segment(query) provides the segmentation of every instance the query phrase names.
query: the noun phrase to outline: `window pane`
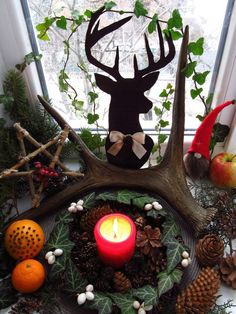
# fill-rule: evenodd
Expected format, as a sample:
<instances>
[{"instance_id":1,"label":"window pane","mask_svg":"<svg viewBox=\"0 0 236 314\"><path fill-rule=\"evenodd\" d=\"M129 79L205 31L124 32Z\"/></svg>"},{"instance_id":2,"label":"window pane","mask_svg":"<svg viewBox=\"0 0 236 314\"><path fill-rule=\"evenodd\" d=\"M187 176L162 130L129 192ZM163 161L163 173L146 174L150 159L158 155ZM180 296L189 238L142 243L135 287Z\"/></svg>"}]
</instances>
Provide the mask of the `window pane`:
<instances>
[{"instance_id":1,"label":"window pane","mask_svg":"<svg viewBox=\"0 0 236 314\"><path fill-rule=\"evenodd\" d=\"M204 37L205 41L204 45L205 51L204 55L200 57L196 56L194 60L201 60L197 68L198 72L209 71L213 69L226 8L228 1L214 1L214 8L211 0L171 0L151 1L147 0L143 3L148 9L148 16L158 13L159 20L168 20L173 10L177 8L183 18L184 25L190 25L190 41L194 41L200 37ZM116 31L106 36L93 47L93 55L107 65L112 66L114 62L116 47L119 46L120 54L120 71L123 77L133 77L133 54L137 56L139 68L147 67L147 58L143 35L146 31L150 20L141 16L138 20L135 16L131 21ZM74 128L79 128L87 125L80 112L75 113L74 109L69 104L71 103L67 96L59 91L58 77L65 60L63 41L69 36L70 31L60 30L54 26L49 33L50 41L38 41L43 57L42 61L50 98L55 106ZM85 66L92 75L92 80L94 81L93 73L102 72L88 63L85 55L84 42L87 24L83 24L70 40L71 49L70 58L66 68L70 84L74 86L78 94L78 98L82 101L85 112L93 112L94 108L89 102L90 98L88 94L92 89L86 75L79 65ZM85 1L79 0L28 0L34 26L42 22L45 16L55 16L64 15L70 18L72 10L77 10L82 13L87 9L94 10L103 5L104 1L96 0ZM175 41L177 51L175 59L167 66L161 70L157 83L146 94L153 103L153 107L160 107L163 99L158 96L168 83L174 84L180 41ZM190 96L190 89L195 87L189 79L186 85L186 128L196 128L200 122L195 115L204 113L204 107L199 98L193 100ZM99 125L107 127L108 120L107 115L109 107L110 96L96 89L99 96L96 107L96 112L100 115ZM141 122L144 129L155 128L157 117L153 111L141 117ZM108 12L101 17L100 28L115 21L121 19L120 14ZM157 61L159 51L157 34L153 33L149 37L150 47ZM118 0L116 10L132 10L134 1ZM207 96L212 75L208 75L207 80L203 87L203 95ZM170 112L165 117L171 122ZM165 23L160 24L165 29Z\"/></svg>"}]
</instances>

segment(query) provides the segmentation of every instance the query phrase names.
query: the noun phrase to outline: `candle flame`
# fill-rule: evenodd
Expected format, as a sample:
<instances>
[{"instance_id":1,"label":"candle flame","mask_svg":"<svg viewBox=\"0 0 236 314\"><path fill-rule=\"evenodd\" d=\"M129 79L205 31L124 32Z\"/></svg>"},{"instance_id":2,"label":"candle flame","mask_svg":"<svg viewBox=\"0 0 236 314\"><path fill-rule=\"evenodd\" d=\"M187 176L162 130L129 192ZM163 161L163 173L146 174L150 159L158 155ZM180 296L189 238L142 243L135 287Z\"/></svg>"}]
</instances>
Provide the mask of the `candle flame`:
<instances>
[{"instance_id":1,"label":"candle flame","mask_svg":"<svg viewBox=\"0 0 236 314\"><path fill-rule=\"evenodd\" d=\"M113 225L114 238L117 238L118 236L118 222L117 218L115 218L113 224Z\"/></svg>"}]
</instances>

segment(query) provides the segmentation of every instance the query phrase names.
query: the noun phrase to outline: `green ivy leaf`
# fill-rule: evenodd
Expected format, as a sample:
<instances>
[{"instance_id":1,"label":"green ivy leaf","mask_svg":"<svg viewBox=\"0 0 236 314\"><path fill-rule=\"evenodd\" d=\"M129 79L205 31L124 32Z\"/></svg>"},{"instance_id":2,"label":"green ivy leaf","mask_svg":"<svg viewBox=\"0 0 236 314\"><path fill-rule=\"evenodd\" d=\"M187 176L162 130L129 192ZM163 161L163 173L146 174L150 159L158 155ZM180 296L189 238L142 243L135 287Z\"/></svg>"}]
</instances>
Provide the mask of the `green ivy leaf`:
<instances>
[{"instance_id":1,"label":"green ivy leaf","mask_svg":"<svg viewBox=\"0 0 236 314\"><path fill-rule=\"evenodd\" d=\"M171 107L171 102L170 101L166 101L162 103L162 105L165 109L169 111Z\"/></svg>"},{"instance_id":2,"label":"green ivy leaf","mask_svg":"<svg viewBox=\"0 0 236 314\"><path fill-rule=\"evenodd\" d=\"M83 109L84 101L81 101L74 99L73 98L72 105L76 110L82 111Z\"/></svg>"},{"instance_id":3,"label":"green ivy leaf","mask_svg":"<svg viewBox=\"0 0 236 314\"><path fill-rule=\"evenodd\" d=\"M183 26L182 18L180 14L178 9L174 9L172 13L172 17L168 20L167 25L168 25L168 29L172 29L174 28L181 29Z\"/></svg>"},{"instance_id":4,"label":"green ivy leaf","mask_svg":"<svg viewBox=\"0 0 236 314\"><path fill-rule=\"evenodd\" d=\"M156 199L147 195L139 197L133 199L133 205L143 209L146 204L151 203L155 201L156 201Z\"/></svg>"},{"instance_id":5,"label":"green ivy leaf","mask_svg":"<svg viewBox=\"0 0 236 314\"><path fill-rule=\"evenodd\" d=\"M168 32L164 32L164 34L168 37L169 37L169 33L170 33L172 40L176 41L177 40L178 40L183 37L182 33L178 31L175 31L171 29L172 30L168 30Z\"/></svg>"},{"instance_id":6,"label":"green ivy leaf","mask_svg":"<svg viewBox=\"0 0 236 314\"><path fill-rule=\"evenodd\" d=\"M105 192L101 193L96 196L96 200L100 200L107 201L107 200L112 201L116 201L117 199L116 193L112 192Z\"/></svg>"},{"instance_id":7,"label":"green ivy leaf","mask_svg":"<svg viewBox=\"0 0 236 314\"><path fill-rule=\"evenodd\" d=\"M213 130L213 137L214 137L216 142L224 142L224 141L226 137L229 133L230 129L228 125L224 125L220 123L216 123L215 125L214 123Z\"/></svg>"},{"instance_id":8,"label":"green ivy leaf","mask_svg":"<svg viewBox=\"0 0 236 314\"><path fill-rule=\"evenodd\" d=\"M169 273L169 274L165 271L158 274L157 278L159 279L158 283L158 287L159 297L163 294L168 291L173 287L174 283L179 283L182 277L182 271L176 269L172 271L174 272Z\"/></svg>"},{"instance_id":9,"label":"green ivy leaf","mask_svg":"<svg viewBox=\"0 0 236 314\"><path fill-rule=\"evenodd\" d=\"M159 134L158 137L158 143L160 144L164 143L167 138L168 138L168 136L164 134Z\"/></svg>"},{"instance_id":10,"label":"green ivy leaf","mask_svg":"<svg viewBox=\"0 0 236 314\"><path fill-rule=\"evenodd\" d=\"M195 55L202 55L204 51L203 45L204 43L204 38L202 37L200 38L195 42L192 42L188 44L188 50L189 52L194 54Z\"/></svg>"},{"instance_id":11,"label":"green ivy leaf","mask_svg":"<svg viewBox=\"0 0 236 314\"><path fill-rule=\"evenodd\" d=\"M160 126L163 128L169 125L169 122L162 119L159 121Z\"/></svg>"},{"instance_id":12,"label":"green ivy leaf","mask_svg":"<svg viewBox=\"0 0 236 314\"><path fill-rule=\"evenodd\" d=\"M104 6L106 10L110 10L115 6L117 5L115 2L111 1L107 2L106 3L105 1Z\"/></svg>"},{"instance_id":13,"label":"green ivy leaf","mask_svg":"<svg viewBox=\"0 0 236 314\"><path fill-rule=\"evenodd\" d=\"M131 204L131 200L132 200L137 197L141 196L141 194L133 191L125 190L120 190L122 191L118 191L117 196L117 201L121 203L127 204Z\"/></svg>"},{"instance_id":14,"label":"green ivy leaf","mask_svg":"<svg viewBox=\"0 0 236 314\"><path fill-rule=\"evenodd\" d=\"M92 15L92 11L91 11L87 9L84 13L85 16L90 19Z\"/></svg>"},{"instance_id":15,"label":"green ivy leaf","mask_svg":"<svg viewBox=\"0 0 236 314\"><path fill-rule=\"evenodd\" d=\"M66 30L67 28L67 21L65 17L66 16L61 16L60 19L57 19L56 24L56 26L62 29Z\"/></svg>"},{"instance_id":16,"label":"green ivy leaf","mask_svg":"<svg viewBox=\"0 0 236 314\"><path fill-rule=\"evenodd\" d=\"M167 247L167 272L170 273L177 265L177 264L181 262L182 258L181 256L183 251L185 250L185 248L181 243L174 239L170 239L167 241L166 239L165 244Z\"/></svg>"},{"instance_id":17,"label":"green ivy leaf","mask_svg":"<svg viewBox=\"0 0 236 314\"><path fill-rule=\"evenodd\" d=\"M207 75L211 72L209 71L205 71L201 73L197 73L193 76L193 80L197 82L199 85L203 85L205 83Z\"/></svg>"},{"instance_id":18,"label":"green ivy leaf","mask_svg":"<svg viewBox=\"0 0 236 314\"><path fill-rule=\"evenodd\" d=\"M55 221L57 223L62 223L67 224L72 221L73 221L73 218L71 214L68 210L66 210L60 213L60 214L56 216Z\"/></svg>"},{"instance_id":19,"label":"green ivy leaf","mask_svg":"<svg viewBox=\"0 0 236 314\"><path fill-rule=\"evenodd\" d=\"M140 0L136 0L134 8L134 13L136 16L137 17L143 16L147 15L148 11L147 10L144 6L143 2Z\"/></svg>"},{"instance_id":20,"label":"green ivy leaf","mask_svg":"<svg viewBox=\"0 0 236 314\"><path fill-rule=\"evenodd\" d=\"M183 71L184 75L188 78L191 77L194 72L195 68L196 68L197 62L195 61L191 62L189 62L182 71Z\"/></svg>"},{"instance_id":21,"label":"green ivy leaf","mask_svg":"<svg viewBox=\"0 0 236 314\"><path fill-rule=\"evenodd\" d=\"M155 106L154 109L155 114L158 116L162 115L162 110L159 108Z\"/></svg>"},{"instance_id":22,"label":"green ivy leaf","mask_svg":"<svg viewBox=\"0 0 236 314\"><path fill-rule=\"evenodd\" d=\"M204 120L204 116L200 115L197 115L196 118L200 120L198 121L202 121L201 122Z\"/></svg>"},{"instance_id":23,"label":"green ivy leaf","mask_svg":"<svg viewBox=\"0 0 236 314\"><path fill-rule=\"evenodd\" d=\"M68 254L62 253L64 254L56 258L55 262L52 265L49 273L49 277L51 281L56 281L60 279L62 279L62 277L64 274L65 268L66 270L67 264Z\"/></svg>"},{"instance_id":24,"label":"green ivy leaf","mask_svg":"<svg viewBox=\"0 0 236 314\"><path fill-rule=\"evenodd\" d=\"M88 124L92 124L96 122L99 118L99 115L97 114L88 113L87 116Z\"/></svg>"},{"instance_id":25,"label":"green ivy leaf","mask_svg":"<svg viewBox=\"0 0 236 314\"><path fill-rule=\"evenodd\" d=\"M116 293L112 293L114 294L109 294L109 295L113 301L120 309L122 314L136 314L136 312L134 308L133 309L133 304L134 300L132 296L127 293L126 294Z\"/></svg>"},{"instance_id":26,"label":"green ivy leaf","mask_svg":"<svg viewBox=\"0 0 236 314\"><path fill-rule=\"evenodd\" d=\"M69 293L77 293L84 292L85 288L87 284L87 280L86 279L82 277L74 263L73 263L71 259L70 258L67 262L64 280L64 286L63 290Z\"/></svg>"},{"instance_id":27,"label":"green ivy leaf","mask_svg":"<svg viewBox=\"0 0 236 314\"><path fill-rule=\"evenodd\" d=\"M62 92L67 92L68 90L68 83L65 81L70 78L69 77L64 70L61 70L58 78L59 80L59 90Z\"/></svg>"},{"instance_id":28,"label":"green ivy leaf","mask_svg":"<svg viewBox=\"0 0 236 314\"><path fill-rule=\"evenodd\" d=\"M143 302L145 306L149 306L154 305L158 303L158 293L157 289L149 285L147 285L143 287L138 289L134 289L131 291L133 296L134 296L138 298Z\"/></svg>"},{"instance_id":29,"label":"green ivy leaf","mask_svg":"<svg viewBox=\"0 0 236 314\"><path fill-rule=\"evenodd\" d=\"M149 210L147 213L147 216L156 219L160 216L158 215L163 216L167 216L167 212L166 211L162 209L163 210L159 210L151 209L153 210Z\"/></svg>"},{"instance_id":30,"label":"green ivy leaf","mask_svg":"<svg viewBox=\"0 0 236 314\"><path fill-rule=\"evenodd\" d=\"M112 303L111 299L104 294L102 293L95 292L95 297L93 301L89 303L89 308L92 309L96 309L98 312L98 314L110 314L112 311Z\"/></svg>"},{"instance_id":31,"label":"green ivy leaf","mask_svg":"<svg viewBox=\"0 0 236 314\"><path fill-rule=\"evenodd\" d=\"M180 229L176 223L175 222L173 218L172 219L168 218L163 224L162 241L164 243L168 242L168 241L177 236L180 234Z\"/></svg>"},{"instance_id":32,"label":"green ivy leaf","mask_svg":"<svg viewBox=\"0 0 236 314\"><path fill-rule=\"evenodd\" d=\"M96 200L95 196L95 192L93 192L89 194L84 197L83 200L84 201L83 206L88 209L92 208L95 204L95 200Z\"/></svg>"},{"instance_id":33,"label":"green ivy leaf","mask_svg":"<svg viewBox=\"0 0 236 314\"><path fill-rule=\"evenodd\" d=\"M157 14L154 14L151 21L148 25L148 31L150 34L154 32L155 31L156 31L158 17Z\"/></svg>"},{"instance_id":34,"label":"green ivy leaf","mask_svg":"<svg viewBox=\"0 0 236 314\"><path fill-rule=\"evenodd\" d=\"M94 92L90 91L88 94L88 95L90 98L90 102L94 102L98 97L98 94Z\"/></svg>"},{"instance_id":35,"label":"green ivy leaf","mask_svg":"<svg viewBox=\"0 0 236 314\"><path fill-rule=\"evenodd\" d=\"M65 255L69 254L74 245L74 242L70 241L69 238L69 230L68 225L64 223L64 221L63 221L59 223L55 226L55 227L51 233L49 238L45 246L45 251L53 250L54 249L59 248L63 250L63 256L65 253Z\"/></svg>"},{"instance_id":36,"label":"green ivy leaf","mask_svg":"<svg viewBox=\"0 0 236 314\"><path fill-rule=\"evenodd\" d=\"M168 93L167 93L166 89L163 89L161 93L160 92L159 97L168 97Z\"/></svg>"},{"instance_id":37,"label":"green ivy leaf","mask_svg":"<svg viewBox=\"0 0 236 314\"><path fill-rule=\"evenodd\" d=\"M200 95L203 90L203 88L198 88L196 89L192 89L190 90L191 98L194 99L198 96Z\"/></svg>"}]
</instances>

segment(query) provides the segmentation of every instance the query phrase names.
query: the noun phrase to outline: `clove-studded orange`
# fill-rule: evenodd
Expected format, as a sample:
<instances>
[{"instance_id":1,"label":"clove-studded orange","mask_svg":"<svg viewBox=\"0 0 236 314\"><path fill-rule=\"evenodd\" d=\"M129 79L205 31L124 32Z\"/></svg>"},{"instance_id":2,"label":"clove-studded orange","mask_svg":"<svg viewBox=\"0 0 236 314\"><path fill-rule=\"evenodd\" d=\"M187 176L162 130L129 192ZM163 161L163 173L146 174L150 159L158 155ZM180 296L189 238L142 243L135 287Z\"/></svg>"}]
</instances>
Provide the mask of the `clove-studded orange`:
<instances>
[{"instance_id":1,"label":"clove-studded orange","mask_svg":"<svg viewBox=\"0 0 236 314\"><path fill-rule=\"evenodd\" d=\"M35 257L37 255L38 255L44 245L45 239L44 233L40 225L32 220L24 219L23 220L19 220L12 223L7 229L5 233L4 243L6 249L10 256L17 260L22 260Z\"/></svg>"}]
</instances>

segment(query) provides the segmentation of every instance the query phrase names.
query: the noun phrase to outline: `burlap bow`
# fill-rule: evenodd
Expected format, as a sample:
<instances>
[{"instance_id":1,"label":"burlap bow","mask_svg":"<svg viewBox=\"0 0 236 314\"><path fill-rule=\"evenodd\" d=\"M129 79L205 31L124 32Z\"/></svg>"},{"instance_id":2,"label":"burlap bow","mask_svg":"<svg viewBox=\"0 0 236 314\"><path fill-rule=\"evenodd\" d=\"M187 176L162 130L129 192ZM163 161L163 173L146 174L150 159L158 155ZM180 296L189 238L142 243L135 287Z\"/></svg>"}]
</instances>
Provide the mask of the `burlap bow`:
<instances>
[{"instance_id":1,"label":"burlap bow","mask_svg":"<svg viewBox=\"0 0 236 314\"><path fill-rule=\"evenodd\" d=\"M109 137L110 141L114 144L109 148L107 152L112 155L115 156L119 153L124 144L124 138L129 136L132 137L132 149L135 155L140 159L144 156L147 151L146 150L143 146L145 142L145 135L143 132L139 132L132 134L134 135L129 134L125 135L122 133L118 131L111 131Z\"/></svg>"}]
</instances>

